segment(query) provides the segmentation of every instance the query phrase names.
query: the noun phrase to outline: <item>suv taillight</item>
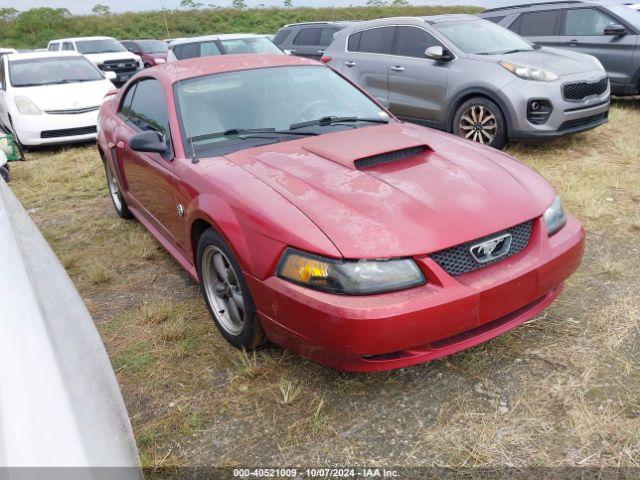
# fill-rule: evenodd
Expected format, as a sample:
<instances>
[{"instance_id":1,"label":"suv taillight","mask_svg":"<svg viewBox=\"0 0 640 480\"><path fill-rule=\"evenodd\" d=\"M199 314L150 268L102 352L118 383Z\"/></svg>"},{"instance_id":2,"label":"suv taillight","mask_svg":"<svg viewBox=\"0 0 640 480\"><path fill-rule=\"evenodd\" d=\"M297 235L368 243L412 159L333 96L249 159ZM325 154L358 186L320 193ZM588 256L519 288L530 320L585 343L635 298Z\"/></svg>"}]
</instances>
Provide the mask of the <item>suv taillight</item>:
<instances>
[{"instance_id":1,"label":"suv taillight","mask_svg":"<svg viewBox=\"0 0 640 480\"><path fill-rule=\"evenodd\" d=\"M328 56L324 55L326 56L322 56L320 60L322 63L327 64L332 60L332 57Z\"/></svg>"}]
</instances>

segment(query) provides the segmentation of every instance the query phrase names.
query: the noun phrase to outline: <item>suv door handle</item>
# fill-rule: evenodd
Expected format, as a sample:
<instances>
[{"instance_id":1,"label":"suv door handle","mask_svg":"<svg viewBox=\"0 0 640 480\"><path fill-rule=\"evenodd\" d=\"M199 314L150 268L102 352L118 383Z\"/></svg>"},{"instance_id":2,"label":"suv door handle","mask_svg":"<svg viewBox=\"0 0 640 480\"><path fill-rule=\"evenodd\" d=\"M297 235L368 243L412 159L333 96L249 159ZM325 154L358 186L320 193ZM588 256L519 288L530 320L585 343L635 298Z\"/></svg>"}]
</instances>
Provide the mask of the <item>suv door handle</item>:
<instances>
[{"instance_id":1,"label":"suv door handle","mask_svg":"<svg viewBox=\"0 0 640 480\"><path fill-rule=\"evenodd\" d=\"M406 69L404 67L400 66L391 66L390 69L391 70L395 72L402 72Z\"/></svg>"},{"instance_id":2,"label":"suv door handle","mask_svg":"<svg viewBox=\"0 0 640 480\"><path fill-rule=\"evenodd\" d=\"M345 60L344 65L348 67L352 67L356 66L356 62L354 61L346 61Z\"/></svg>"},{"instance_id":3,"label":"suv door handle","mask_svg":"<svg viewBox=\"0 0 640 480\"><path fill-rule=\"evenodd\" d=\"M319 49L317 52L318 54L323 55L325 52L325 50Z\"/></svg>"},{"instance_id":4,"label":"suv door handle","mask_svg":"<svg viewBox=\"0 0 640 480\"><path fill-rule=\"evenodd\" d=\"M568 45L574 47L572 46L577 46L578 42L576 39L573 39L569 41Z\"/></svg>"}]
</instances>

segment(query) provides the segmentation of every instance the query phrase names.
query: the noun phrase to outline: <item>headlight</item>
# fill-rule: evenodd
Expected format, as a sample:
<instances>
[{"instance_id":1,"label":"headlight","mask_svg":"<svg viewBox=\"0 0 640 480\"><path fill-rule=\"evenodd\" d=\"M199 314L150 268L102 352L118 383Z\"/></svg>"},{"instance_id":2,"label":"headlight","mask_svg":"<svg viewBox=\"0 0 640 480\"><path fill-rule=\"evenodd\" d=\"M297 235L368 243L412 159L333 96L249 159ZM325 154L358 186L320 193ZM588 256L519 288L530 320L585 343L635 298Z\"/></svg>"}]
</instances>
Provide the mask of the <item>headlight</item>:
<instances>
[{"instance_id":1,"label":"headlight","mask_svg":"<svg viewBox=\"0 0 640 480\"><path fill-rule=\"evenodd\" d=\"M546 210L543 216L545 223L548 235L551 236L557 232L565 225L566 221L566 216L560 198L556 196L555 200L553 202L550 207Z\"/></svg>"},{"instance_id":2,"label":"headlight","mask_svg":"<svg viewBox=\"0 0 640 480\"><path fill-rule=\"evenodd\" d=\"M500 61L500 65L504 68L520 78L527 80L550 82L560 79L558 75L550 71L542 69L526 66L514 64L508 62Z\"/></svg>"},{"instance_id":3,"label":"headlight","mask_svg":"<svg viewBox=\"0 0 640 480\"><path fill-rule=\"evenodd\" d=\"M154 61L155 64L165 64L166 62L166 60L162 58L155 58Z\"/></svg>"},{"instance_id":4,"label":"headlight","mask_svg":"<svg viewBox=\"0 0 640 480\"><path fill-rule=\"evenodd\" d=\"M16 107L21 114L28 115L39 115L43 113L28 97L22 96L15 96L14 101Z\"/></svg>"},{"instance_id":5,"label":"headlight","mask_svg":"<svg viewBox=\"0 0 640 480\"><path fill-rule=\"evenodd\" d=\"M338 260L321 257L289 248L285 252L279 264L277 271L279 277L300 285L313 289L333 293L355 295L377 294L411 288L425 284L426 280L422 272L414 261L410 259L376 260Z\"/></svg>"}]
</instances>

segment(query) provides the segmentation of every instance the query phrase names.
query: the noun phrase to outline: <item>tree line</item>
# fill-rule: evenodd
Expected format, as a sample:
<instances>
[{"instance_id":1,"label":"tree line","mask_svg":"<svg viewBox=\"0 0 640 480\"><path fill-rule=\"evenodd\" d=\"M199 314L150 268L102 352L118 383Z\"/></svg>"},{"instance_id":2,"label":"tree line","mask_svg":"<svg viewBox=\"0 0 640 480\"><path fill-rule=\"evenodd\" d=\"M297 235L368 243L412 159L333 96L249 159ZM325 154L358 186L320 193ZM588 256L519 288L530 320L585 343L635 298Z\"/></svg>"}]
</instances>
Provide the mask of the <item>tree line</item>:
<instances>
[{"instance_id":1,"label":"tree line","mask_svg":"<svg viewBox=\"0 0 640 480\"><path fill-rule=\"evenodd\" d=\"M404 0L394 6L392 1L370 0L378 6L334 8L295 8L291 2L285 2L281 8L246 8L242 5L235 8L216 8L214 4L201 4L188 0L181 10L174 10L113 14L102 4L95 5L93 15L73 16L66 8L39 7L20 12L14 8L0 8L0 47L29 48L43 48L52 39L65 37L103 35L123 39L150 38L172 38L221 33L273 33L285 24L310 21L365 20L393 16L415 16L448 13L475 13L481 9L473 7L416 6L406 5Z\"/></svg>"}]
</instances>

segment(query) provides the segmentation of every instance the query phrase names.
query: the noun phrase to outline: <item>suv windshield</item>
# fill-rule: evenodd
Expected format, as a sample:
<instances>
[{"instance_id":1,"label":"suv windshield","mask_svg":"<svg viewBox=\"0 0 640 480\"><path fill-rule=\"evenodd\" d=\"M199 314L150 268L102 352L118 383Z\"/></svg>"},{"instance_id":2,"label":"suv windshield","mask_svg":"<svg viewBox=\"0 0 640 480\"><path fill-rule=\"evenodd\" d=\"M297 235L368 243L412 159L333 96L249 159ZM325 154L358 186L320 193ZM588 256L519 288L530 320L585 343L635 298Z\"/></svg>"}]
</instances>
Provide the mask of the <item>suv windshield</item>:
<instances>
[{"instance_id":1,"label":"suv windshield","mask_svg":"<svg viewBox=\"0 0 640 480\"><path fill-rule=\"evenodd\" d=\"M114 39L97 39L95 40L84 40L76 41L76 47L78 52L85 54L92 54L114 52L127 52L126 48Z\"/></svg>"},{"instance_id":2,"label":"suv windshield","mask_svg":"<svg viewBox=\"0 0 640 480\"><path fill-rule=\"evenodd\" d=\"M282 51L266 38L262 37L254 37L250 38L221 40L220 42L225 50L228 54L247 54L254 53L259 54L278 53L282 53Z\"/></svg>"},{"instance_id":3,"label":"suv windshield","mask_svg":"<svg viewBox=\"0 0 640 480\"><path fill-rule=\"evenodd\" d=\"M182 123L185 146L192 142L198 153L224 143L238 144L238 135L228 134L236 130L243 131L250 129L273 129L279 132L291 132L292 136L306 131L320 133L328 129L375 125L371 122L353 120L349 123L337 123L326 122L300 129L289 130L297 123L313 121L330 117L371 118L388 121L388 114L363 93L328 68L320 66L296 66L268 68L210 75L181 81L176 84L177 101ZM229 153L246 147L238 146L217 154ZM227 135L212 135L226 131Z\"/></svg>"},{"instance_id":4,"label":"suv windshield","mask_svg":"<svg viewBox=\"0 0 640 480\"><path fill-rule=\"evenodd\" d=\"M28 59L22 60L9 61L9 72L11 85L15 87L21 87L82 82L102 80L105 79L100 72L86 58L80 56L71 58L65 57Z\"/></svg>"},{"instance_id":5,"label":"suv windshield","mask_svg":"<svg viewBox=\"0 0 640 480\"><path fill-rule=\"evenodd\" d=\"M448 22L432 25L457 47L465 53L484 55L494 55L534 50L534 46L530 43L516 34L491 22L483 20L476 20L472 21Z\"/></svg>"},{"instance_id":6,"label":"suv windshield","mask_svg":"<svg viewBox=\"0 0 640 480\"><path fill-rule=\"evenodd\" d=\"M141 51L147 54L151 54L166 53L168 49L168 46L166 42L158 40L140 40L135 43L140 47Z\"/></svg>"},{"instance_id":7,"label":"suv windshield","mask_svg":"<svg viewBox=\"0 0 640 480\"><path fill-rule=\"evenodd\" d=\"M621 17L636 28L640 30L640 3L635 3L630 5L626 4L622 5L607 5L607 9Z\"/></svg>"}]
</instances>

